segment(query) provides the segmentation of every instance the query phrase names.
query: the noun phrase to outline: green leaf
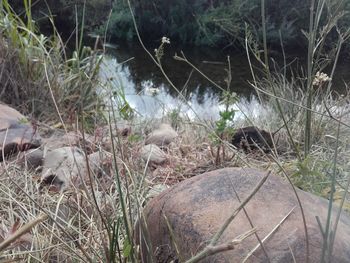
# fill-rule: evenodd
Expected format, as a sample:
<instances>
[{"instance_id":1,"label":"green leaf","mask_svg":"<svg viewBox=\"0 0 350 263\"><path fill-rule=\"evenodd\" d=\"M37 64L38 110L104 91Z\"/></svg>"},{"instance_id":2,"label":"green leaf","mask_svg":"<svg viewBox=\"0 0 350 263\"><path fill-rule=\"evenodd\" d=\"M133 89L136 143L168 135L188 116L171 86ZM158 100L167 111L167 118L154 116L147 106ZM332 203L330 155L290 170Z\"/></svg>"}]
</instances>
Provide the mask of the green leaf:
<instances>
[{"instance_id":1,"label":"green leaf","mask_svg":"<svg viewBox=\"0 0 350 263\"><path fill-rule=\"evenodd\" d=\"M132 247L128 240L126 239L124 242L123 251L123 255L126 259L127 258L130 256Z\"/></svg>"}]
</instances>

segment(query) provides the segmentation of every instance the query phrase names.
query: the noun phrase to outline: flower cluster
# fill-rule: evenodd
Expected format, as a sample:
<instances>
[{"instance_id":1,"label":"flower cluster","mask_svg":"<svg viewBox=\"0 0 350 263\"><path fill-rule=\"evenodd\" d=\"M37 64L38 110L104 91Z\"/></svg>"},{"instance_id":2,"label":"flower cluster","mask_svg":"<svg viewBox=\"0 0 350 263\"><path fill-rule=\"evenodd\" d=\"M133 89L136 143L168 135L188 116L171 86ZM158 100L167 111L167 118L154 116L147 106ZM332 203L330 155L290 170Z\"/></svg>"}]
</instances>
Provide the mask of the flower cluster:
<instances>
[{"instance_id":1,"label":"flower cluster","mask_svg":"<svg viewBox=\"0 0 350 263\"><path fill-rule=\"evenodd\" d=\"M170 44L170 39L164 36L163 36L161 40L161 43L159 47L155 49L154 50L156 58L160 61L164 54L164 45L166 44Z\"/></svg>"},{"instance_id":2,"label":"flower cluster","mask_svg":"<svg viewBox=\"0 0 350 263\"><path fill-rule=\"evenodd\" d=\"M164 43L169 44L170 44L170 39L164 36L162 38L162 44L166 44Z\"/></svg>"},{"instance_id":3,"label":"flower cluster","mask_svg":"<svg viewBox=\"0 0 350 263\"><path fill-rule=\"evenodd\" d=\"M332 80L331 79L327 74L326 74L322 72L319 72L319 70L316 74L312 84L314 85L312 86L320 86L324 83Z\"/></svg>"}]
</instances>

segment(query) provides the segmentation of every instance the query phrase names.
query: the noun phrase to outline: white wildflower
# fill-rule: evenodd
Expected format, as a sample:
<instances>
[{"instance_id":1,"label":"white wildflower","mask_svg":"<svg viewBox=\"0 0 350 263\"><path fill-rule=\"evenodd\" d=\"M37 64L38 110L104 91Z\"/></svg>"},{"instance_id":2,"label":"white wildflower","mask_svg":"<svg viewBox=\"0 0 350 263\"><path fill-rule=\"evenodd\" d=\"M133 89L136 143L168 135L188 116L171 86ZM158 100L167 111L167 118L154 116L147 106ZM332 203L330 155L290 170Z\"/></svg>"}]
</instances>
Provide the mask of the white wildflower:
<instances>
[{"instance_id":1,"label":"white wildflower","mask_svg":"<svg viewBox=\"0 0 350 263\"><path fill-rule=\"evenodd\" d=\"M326 82L331 81L331 79L326 73L320 72L318 71L316 74L312 84L314 85L312 86L319 86Z\"/></svg>"},{"instance_id":2,"label":"white wildflower","mask_svg":"<svg viewBox=\"0 0 350 263\"><path fill-rule=\"evenodd\" d=\"M169 44L170 44L170 39L164 36L162 38L162 44L166 43Z\"/></svg>"}]
</instances>

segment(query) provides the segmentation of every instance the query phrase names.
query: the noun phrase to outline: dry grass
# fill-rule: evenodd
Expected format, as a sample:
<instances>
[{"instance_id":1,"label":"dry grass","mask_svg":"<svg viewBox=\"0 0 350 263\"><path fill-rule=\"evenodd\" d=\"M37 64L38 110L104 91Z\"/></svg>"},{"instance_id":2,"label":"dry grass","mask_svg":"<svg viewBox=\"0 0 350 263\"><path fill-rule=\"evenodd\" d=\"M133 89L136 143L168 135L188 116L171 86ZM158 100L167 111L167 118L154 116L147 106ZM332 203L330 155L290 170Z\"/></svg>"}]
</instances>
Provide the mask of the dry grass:
<instances>
[{"instance_id":1,"label":"dry grass","mask_svg":"<svg viewBox=\"0 0 350 263\"><path fill-rule=\"evenodd\" d=\"M296 156L304 144L303 126L305 121L306 96L298 82L290 82L280 75L275 75L267 81L261 80L256 88L264 93L264 114L256 115L250 106L240 108L243 117L232 124L235 128L254 125L272 131L282 126L280 113L276 110L276 95L282 106L292 136L287 136L285 126L276 135L276 154L267 154L257 151L246 153L233 148L228 142L214 142L211 137L216 125L200 121L196 122L178 118L176 125L179 136L165 151L168 161L161 165L149 167L141 160L140 151L147 133L155 128L160 120L133 121L132 134L127 137L113 137L114 149L108 132L103 134L101 138L91 135L93 147L85 148L85 144L77 144L88 152L93 149L105 155L98 171L92 166L81 187L61 193L53 192L40 187L40 173L29 171L18 164L16 159L0 164L0 243L16 233L22 225L35 221L44 212L49 218L42 223L33 226L29 232L19 237L11 245L0 252L0 260L19 260L31 262L113 262L132 261L128 233L140 216L142 208L150 198L162 190L190 177L222 167L237 166L272 170L275 174L289 175L297 186L314 193L327 197L331 179L335 170L337 181L337 193L341 194L348 191L345 185L349 169L349 132L348 95L338 97L318 91L313 101L312 135L313 139L309 157L299 161ZM63 127L76 128L90 113L89 130L98 129L94 126L97 122L96 112L100 102L95 103L95 88L99 59L96 53L86 50L85 56L75 55L72 59L62 60L60 50L52 55L45 47L38 55L26 57L26 64L22 63L20 54L2 37L0 43L0 89L0 98L17 106L21 111L36 115L57 113ZM47 39L43 39L38 46L46 47ZM175 120L164 117L161 121L170 122ZM279 92L273 96L272 88ZM136 255L139 248L133 246ZM342 125L337 133L339 121ZM73 125L65 126L67 121Z\"/></svg>"},{"instance_id":2,"label":"dry grass","mask_svg":"<svg viewBox=\"0 0 350 263\"><path fill-rule=\"evenodd\" d=\"M1 164L0 189L1 238L6 238L18 223L25 224L35 219L43 212L50 217L45 222L33 227L31 231L17 240L1 254L2 259L23 259L40 262L57 261L62 262L87 261L91 260L116 262L119 256L117 252L113 261L108 257L111 247L109 235L113 224L118 224L118 246L121 252L125 246L126 233L122 221L123 216L113 160L113 151L117 158L118 173L122 183L123 200L126 202L128 223L133 227L140 214L141 209L151 197L171 186L193 176L223 167L236 166L271 170L276 174L283 175L285 171L299 187L328 198L330 177L329 173L332 163L329 157L334 155L334 141L337 136L329 119L321 117L315 119L320 128L312 153L303 163L298 162L283 131L279 132L285 139L279 139L276 146L280 149L277 156L256 151L246 153L234 148L228 142L223 142L225 153L220 164L215 165L217 144L209 136L212 132L208 124L186 121L180 118L176 126L179 137L164 150L169 160L164 164L146 168L146 163L140 158L140 150L148 133L157 127L159 123L172 121L165 116L162 120L135 120L131 123L132 131L128 137L118 136L114 137L115 149L111 148L109 132L95 134L103 134L104 137L88 136L90 145L86 148L89 152L97 150L107 156L100 165L104 173L98 172L91 167L92 181L87 177L84 186L79 189L72 189L64 193L49 192L47 188L40 190L40 174L29 171L18 165L15 160ZM349 141L347 128L343 127L338 139L343 142L339 149L338 168L338 183L344 187L345 183ZM343 113L345 98L340 98L332 107L334 115ZM264 118L278 118L272 115L259 117L252 123L259 126L268 121ZM251 124L251 119L237 121L239 125ZM344 190L339 186L337 190L339 203ZM297 139L299 129L291 125L293 133ZM325 109L320 106L317 110L322 113ZM83 148L82 140L78 140L78 145ZM47 130L47 126L41 127L41 131ZM344 116L343 121L348 121Z\"/></svg>"},{"instance_id":3,"label":"dry grass","mask_svg":"<svg viewBox=\"0 0 350 263\"><path fill-rule=\"evenodd\" d=\"M68 262L92 260L105 261L110 247L106 225L120 221L123 215L121 209L111 149L104 148L100 141L95 141L95 148L102 152L109 153L100 165L104 173L95 173L91 165L92 183L86 176L85 185L79 189L71 189L63 193L52 192L45 188L41 189L40 180L40 174L28 170L16 163L17 159L1 163L0 200L0 217L2 218L1 237L5 238L10 234L14 225L18 222L24 224L33 220L42 213L48 214L49 219L33 228L27 235L19 239L1 254L2 259L15 259L24 258L30 261L46 262L51 261ZM145 139L140 122L129 137L114 138L117 145L113 152L117 155L118 170L122 183L122 188L128 209L128 219L131 226L135 223L140 213L140 209L151 196L187 178L222 167L233 166L268 166L269 157L257 153L245 154L234 149L228 145L224 149L226 158L219 166L215 166L215 147L208 137L208 132L203 126L192 123L184 124L179 124L179 137L165 150L168 160L165 164L146 168L146 163L141 160L139 151L145 140L132 141L134 135ZM125 235L125 229L120 226L118 238L119 244L122 250Z\"/></svg>"}]
</instances>

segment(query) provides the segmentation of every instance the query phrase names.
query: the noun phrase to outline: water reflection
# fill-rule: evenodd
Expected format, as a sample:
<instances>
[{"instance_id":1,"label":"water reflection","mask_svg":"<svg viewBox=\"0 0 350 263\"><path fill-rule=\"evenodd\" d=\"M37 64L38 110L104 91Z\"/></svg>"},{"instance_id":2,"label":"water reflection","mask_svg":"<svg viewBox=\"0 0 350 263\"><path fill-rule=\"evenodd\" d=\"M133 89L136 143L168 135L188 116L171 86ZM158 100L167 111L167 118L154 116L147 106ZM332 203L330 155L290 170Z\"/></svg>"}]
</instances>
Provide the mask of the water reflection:
<instances>
[{"instance_id":1,"label":"water reflection","mask_svg":"<svg viewBox=\"0 0 350 263\"><path fill-rule=\"evenodd\" d=\"M100 72L102 81L114 91L123 91L126 99L130 105L140 116L149 117L160 117L172 111L176 111L193 119L197 117L208 119L217 119L219 112L223 107L220 103L220 90L196 72L191 73L191 67L172 58L175 53L180 53L180 49L168 46L162 60L164 68L172 82L180 89L181 93L171 88L158 68L138 44L120 44L116 50L109 50L109 55L105 56ZM251 114L250 118L255 118L260 114L267 113L265 107L258 103L248 82L251 78L247 60L244 54L235 54L231 54L231 69L232 81L229 89L240 95L240 101L235 107L239 109L244 109ZM227 78L227 55L225 51L201 48L183 50L188 59L221 87L226 88L225 78ZM348 71L343 69L348 69L349 65L346 61L341 63L333 82L336 90L340 91L349 81ZM236 113L237 118L242 117L241 113ZM294 60L296 56L291 56L289 60ZM300 64L296 63L296 69L300 68Z\"/></svg>"},{"instance_id":2,"label":"water reflection","mask_svg":"<svg viewBox=\"0 0 350 263\"><path fill-rule=\"evenodd\" d=\"M197 112L199 116L208 116L208 118L216 118L218 112L213 111L216 105L218 105L219 97L214 92L209 90L205 93L201 92L199 87L196 89L188 93L184 92L183 96L171 94L169 91L169 87L164 83L157 84L151 79L143 80L138 83L130 72L129 66L125 64L122 65L118 63L116 58L112 56L106 56L101 66L101 70L100 72L102 83L107 84L106 87L110 87L114 90L118 90L122 89L126 99L132 108L136 110L137 113L144 117L160 117L172 111L178 111L188 115L192 118L196 116L193 111Z\"/></svg>"},{"instance_id":3,"label":"water reflection","mask_svg":"<svg viewBox=\"0 0 350 263\"><path fill-rule=\"evenodd\" d=\"M190 91L175 95L169 92L169 86L164 83L155 84L152 79L143 80L137 83L127 64L119 64L116 57L107 55L104 59L101 68L100 75L102 83L108 88L115 90L123 90L126 99L132 108L142 117L161 117L173 111L177 112L181 115L185 116L191 119L199 118L209 120L213 120L217 119L219 115L219 111L223 110L224 106L220 104L220 95L210 87L204 87L199 84ZM249 98L242 96L239 103L235 107L236 110L244 109L252 115L251 117L259 115L263 109L254 97ZM238 112L236 118L245 117Z\"/></svg>"},{"instance_id":4,"label":"water reflection","mask_svg":"<svg viewBox=\"0 0 350 263\"><path fill-rule=\"evenodd\" d=\"M101 70L101 77L104 81L113 79L112 82L113 89L118 89L123 88L128 102L140 115L149 117L158 116L162 116L172 111L177 111L187 115L191 118L199 117L209 119L217 119L221 106L219 105L221 90L216 87L198 73L192 70L191 67L182 62L174 60L172 56L176 53L180 53L180 49L168 47L162 60L164 68L172 82L180 89L180 94L169 85L160 71L154 63L147 55L141 47L136 44L121 44L116 50L109 50L109 55L106 55ZM227 69L227 57L224 51L203 48L183 50L187 58L221 87L226 88ZM230 58L232 79L230 89L241 95L249 98L252 92L247 82L250 77L249 69L244 54L237 54Z\"/></svg>"}]
</instances>

